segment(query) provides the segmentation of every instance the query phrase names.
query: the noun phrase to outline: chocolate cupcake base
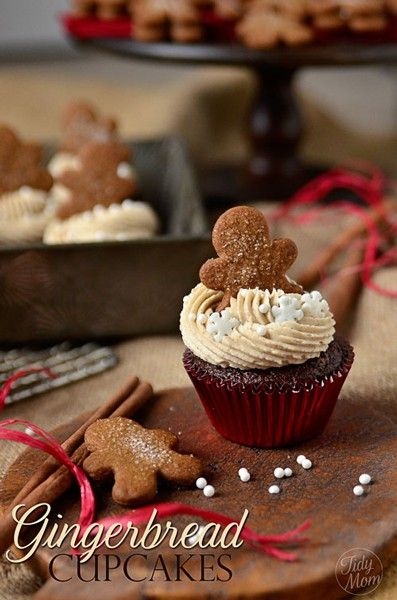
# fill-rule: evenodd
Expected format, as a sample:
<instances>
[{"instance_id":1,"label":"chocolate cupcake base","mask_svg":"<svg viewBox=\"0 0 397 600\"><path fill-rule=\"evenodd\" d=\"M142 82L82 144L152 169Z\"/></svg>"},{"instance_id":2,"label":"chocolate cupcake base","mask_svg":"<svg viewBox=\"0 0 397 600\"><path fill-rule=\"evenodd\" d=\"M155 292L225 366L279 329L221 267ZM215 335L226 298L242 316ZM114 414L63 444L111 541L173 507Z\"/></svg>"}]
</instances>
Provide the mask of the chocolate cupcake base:
<instances>
[{"instance_id":1,"label":"chocolate cupcake base","mask_svg":"<svg viewBox=\"0 0 397 600\"><path fill-rule=\"evenodd\" d=\"M217 431L225 438L243 445L263 447L279 447L297 444L320 434L324 429L333 411L341 388L351 367L354 357L353 349L343 338L336 338L318 358L311 359L300 365L292 365L264 370L241 370L229 367L225 368L211 364L199 358L187 349L183 357L183 364L197 392L209 419Z\"/></svg>"}]
</instances>

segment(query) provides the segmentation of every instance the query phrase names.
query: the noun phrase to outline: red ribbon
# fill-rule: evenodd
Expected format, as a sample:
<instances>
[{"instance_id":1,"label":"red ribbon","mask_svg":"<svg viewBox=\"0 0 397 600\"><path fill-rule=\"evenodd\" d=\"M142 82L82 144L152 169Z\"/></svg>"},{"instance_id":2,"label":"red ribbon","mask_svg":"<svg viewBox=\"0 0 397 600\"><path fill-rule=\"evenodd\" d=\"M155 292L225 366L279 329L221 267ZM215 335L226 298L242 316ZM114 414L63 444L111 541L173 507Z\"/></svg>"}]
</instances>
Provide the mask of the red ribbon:
<instances>
[{"instance_id":1,"label":"red ribbon","mask_svg":"<svg viewBox=\"0 0 397 600\"><path fill-rule=\"evenodd\" d=\"M356 163L364 172L352 171L342 168L335 168L309 182L271 215L270 219L290 218L301 224L309 223L324 213L324 208L320 206L307 210L302 214L293 216L293 210L298 207L307 206L321 202L331 192L337 189L345 189L353 191L364 203L365 208L343 199L333 203L349 214L353 214L362 220L367 231L363 260L358 269L361 273L362 280L364 285L380 294L388 297L397 298L397 290L386 289L373 281L373 275L375 268L397 262L397 252L395 248L390 249L382 254L382 246L385 241L385 236L374 219L368 212L367 208L372 208L381 214L388 226L389 234L397 235L397 224L392 222L384 210L383 200L388 182L381 170L366 163Z\"/></svg>"},{"instance_id":2,"label":"red ribbon","mask_svg":"<svg viewBox=\"0 0 397 600\"><path fill-rule=\"evenodd\" d=\"M180 503L160 503L136 509L120 516L113 516L101 520L98 524L104 526L105 531L115 523L119 523L124 526L128 526L131 522L136 525L146 524L152 516L155 509L159 518L163 518L182 514L201 518L209 522L213 522L225 526L235 522L235 521L226 515ZM283 550L277 547L281 545L288 546L302 544L308 539L299 535L311 525L308 520L295 529L280 534L270 535L259 535L244 524L241 534L241 538L254 549L267 554L272 557L285 561L293 561L297 560L297 554Z\"/></svg>"},{"instance_id":3,"label":"red ribbon","mask_svg":"<svg viewBox=\"0 0 397 600\"><path fill-rule=\"evenodd\" d=\"M58 441L53 436L30 421L19 419L7 419L0 422L0 439L17 442L42 451L51 455L68 469L76 479L80 488L81 508L78 523L83 530L92 523L95 512L95 498L89 481L83 470L74 463ZM14 425L23 425L31 430L38 438L23 432L7 428Z\"/></svg>"},{"instance_id":4,"label":"red ribbon","mask_svg":"<svg viewBox=\"0 0 397 600\"><path fill-rule=\"evenodd\" d=\"M47 376L51 378L56 378L57 376L54 372L47 368L39 367L32 367L27 369L14 372L6 381L3 385L0 390L0 411L4 408L6 401L14 382L30 374L39 372L43 372Z\"/></svg>"}]
</instances>

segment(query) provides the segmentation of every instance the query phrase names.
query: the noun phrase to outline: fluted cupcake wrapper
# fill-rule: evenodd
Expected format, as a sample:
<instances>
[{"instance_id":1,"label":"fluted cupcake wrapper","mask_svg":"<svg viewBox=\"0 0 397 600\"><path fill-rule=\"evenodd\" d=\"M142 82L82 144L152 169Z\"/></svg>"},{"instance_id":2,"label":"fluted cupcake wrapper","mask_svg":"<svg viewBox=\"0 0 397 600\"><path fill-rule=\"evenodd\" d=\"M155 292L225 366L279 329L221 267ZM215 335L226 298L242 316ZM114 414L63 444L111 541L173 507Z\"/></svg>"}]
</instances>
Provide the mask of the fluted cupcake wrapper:
<instances>
[{"instance_id":1,"label":"fluted cupcake wrapper","mask_svg":"<svg viewBox=\"0 0 397 600\"><path fill-rule=\"evenodd\" d=\"M306 382L301 388L268 389L265 374L263 385L253 387L237 385L230 386L210 375L206 376L202 372L198 372L185 360L184 366L196 390L210 421L217 431L225 438L242 445L262 447L278 447L294 445L317 436L322 433L332 414L340 391L353 362L353 351L351 350L344 359L336 372L320 381L316 380Z\"/></svg>"}]
</instances>

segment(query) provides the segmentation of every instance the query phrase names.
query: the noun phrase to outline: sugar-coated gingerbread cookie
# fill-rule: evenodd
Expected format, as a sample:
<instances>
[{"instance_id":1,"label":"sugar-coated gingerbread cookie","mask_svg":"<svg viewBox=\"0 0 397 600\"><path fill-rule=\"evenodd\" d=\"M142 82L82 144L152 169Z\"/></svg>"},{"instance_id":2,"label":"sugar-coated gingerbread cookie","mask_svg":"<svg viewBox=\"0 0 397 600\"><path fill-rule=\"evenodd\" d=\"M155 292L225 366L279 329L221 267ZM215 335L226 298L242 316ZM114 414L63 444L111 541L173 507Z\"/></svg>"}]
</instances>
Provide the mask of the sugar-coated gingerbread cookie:
<instances>
[{"instance_id":1,"label":"sugar-coated gingerbread cookie","mask_svg":"<svg viewBox=\"0 0 397 600\"><path fill-rule=\"evenodd\" d=\"M0 195L9 192L17 190L23 186L30 187L34 189L48 191L52 186L53 181L51 175L41 164L43 152L39 144L32 142L26 142L19 138L15 131L9 127L0 124Z\"/></svg>"},{"instance_id":2,"label":"sugar-coated gingerbread cookie","mask_svg":"<svg viewBox=\"0 0 397 600\"><path fill-rule=\"evenodd\" d=\"M285 274L297 257L297 248L294 242L288 239L270 239L268 226L264 214L253 207L239 206L228 210L219 217L213 229L212 241L219 258L210 259L204 263L200 270L200 280L208 288L226 292L217 311L221 310L230 304L230 297L236 297L240 288L281 289L286 293L302 292L301 286L289 279Z\"/></svg>"},{"instance_id":3,"label":"sugar-coated gingerbread cookie","mask_svg":"<svg viewBox=\"0 0 397 600\"><path fill-rule=\"evenodd\" d=\"M97 143L93 142L84 146L78 155L80 168L67 171L60 175L57 182L66 188L69 193L67 199L63 200L57 209L57 217L64 220L74 214L80 213L90 209L97 205L108 206L119 203L126 199L133 197L136 191L136 182L128 164L131 158L129 149L123 145L117 142Z\"/></svg>"},{"instance_id":4,"label":"sugar-coated gingerbread cookie","mask_svg":"<svg viewBox=\"0 0 397 600\"><path fill-rule=\"evenodd\" d=\"M112 496L115 502L124 505L131 505L140 504L152 501L157 492L157 481L159 477L178 485L192 485L201 473L201 462L193 456L180 454L175 450L179 439L169 431L161 430L150 430L129 419L122 417L114 417L97 421L87 428L85 436L85 442L88 449L91 453L83 464L84 470L94 479L101 480L113 474L114 478L114 484L112 490Z\"/></svg>"}]
</instances>

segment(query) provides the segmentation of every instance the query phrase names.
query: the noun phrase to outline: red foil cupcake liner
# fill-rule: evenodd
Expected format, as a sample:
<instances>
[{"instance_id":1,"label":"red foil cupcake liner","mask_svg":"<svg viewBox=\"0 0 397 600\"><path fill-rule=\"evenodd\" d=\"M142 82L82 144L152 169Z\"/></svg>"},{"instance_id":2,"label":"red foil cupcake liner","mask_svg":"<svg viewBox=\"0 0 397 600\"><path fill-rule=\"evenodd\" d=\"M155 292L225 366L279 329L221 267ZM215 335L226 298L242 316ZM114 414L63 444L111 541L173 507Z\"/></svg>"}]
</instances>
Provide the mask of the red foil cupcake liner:
<instances>
[{"instance_id":1,"label":"red foil cupcake liner","mask_svg":"<svg viewBox=\"0 0 397 600\"><path fill-rule=\"evenodd\" d=\"M196 390L210 421L220 435L229 440L247 446L268 448L294 445L315 437L322 433L332 414L340 391L352 365L354 355L351 347L342 362L338 371L320 381L309 382L300 389L268 389L265 374L263 384L260 388L244 387L238 384L234 386L227 385L211 375L207 376L190 367L188 361L184 361L185 368Z\"/></svg>"}]
</instances>

